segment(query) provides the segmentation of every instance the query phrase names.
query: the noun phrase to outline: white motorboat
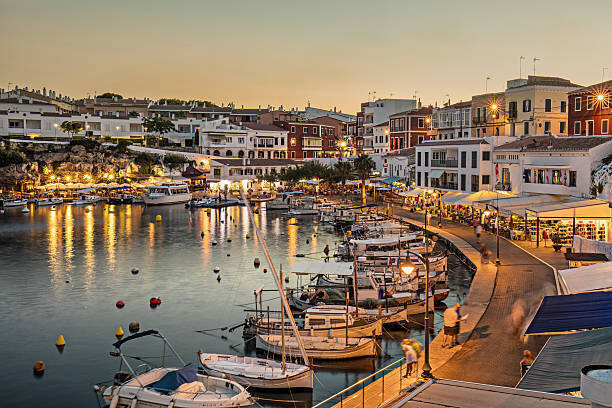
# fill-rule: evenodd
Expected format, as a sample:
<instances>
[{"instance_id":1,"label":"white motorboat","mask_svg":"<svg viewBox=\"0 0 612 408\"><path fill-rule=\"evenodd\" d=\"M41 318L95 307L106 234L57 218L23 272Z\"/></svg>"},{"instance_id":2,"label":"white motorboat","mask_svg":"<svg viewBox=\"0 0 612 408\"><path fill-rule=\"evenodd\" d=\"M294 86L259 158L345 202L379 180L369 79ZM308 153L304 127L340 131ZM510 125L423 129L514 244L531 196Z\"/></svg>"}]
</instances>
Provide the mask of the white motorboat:
<instances>
[{"instance_id":1,"label":"white motorboat","mask_svg":"<svg viewBox=\"0 0 612 408\"><path fill-rule=\"evenodd\" d=\"M290 209L287 214L292 217L299 216L317 215L320 211L315 206L313 197L303 197L297 198L291 197L290 202Z\"/></svg>"},{"instance_id":2,"label":"white motorboat","mask_svg":"<svg viewBox=\"0 0 612 408\"><path fill-rule=\"evenodd\" d=\"M292 363L285 363L284 369L282 363L275 360L224 354L212 354L199 352L199 361L208 375L229 379L247 387L261 389L313 389L313 371L309 366Z\"/></svg>"},{"instance_id":3,"label":"white motorboat","mask_svg":"<svg viewBox=\"0 0 612 408\"><path fill-rule=\"evenodd\" d=\"M4 208L19 207L27 205L28 201L27 199L9 199L3 201L2 204Z\"/></svg>"},{"instance_id":4,"label":"white motorboat","mask_svg":"<svg viewBox=\"0 0 612 408\"><path fill-rule=\"evenodd\" d=\"M148 187L147 192L142 195L145 205L163 205L183 203L189 202L192 198L192 195L189 191L188 185L184 184L163 184L165 185L153 186Z\"/></svg>"},{"instance_id":5,"label":"white motorboat","mask_svg":"<svg viewBox=\"0 0 612 408\"><path fill-rule=\"evenodd\" d=\"M34 203L38 206L53 206L61 204L64 202L63 198L43 198L45 199L38 200Z\"/></svg>"},{"instance_id":6,"label":"white motorboat","mask_svg":"<svg viewBox=\"0 0 612 408\"><path fill-rule=\"evenodd\" d=\"M111 354L119 357L132 374L118 372L114 378L120 383L108 387L100 384L94 386L94 390L102 397L109 408L124 407L141 407L212 408L247 407L253 404L250 395L243 386L231 380L198 374L192 364L186 365L161 333L156 330L149 330L129 336L113 344L118 351ZM127 359L121 350L121 345L128 341L145 336L152 336L160 338L164 341L164 351L166 346L170 349L182 364L184 368L152 368L144 364L133 370ZM144 372L140 373L142 368Z\"/></svg>"},{"instance_id":7,"label":"white motorboat","mask_svg":"<svg viewBox=\"0 0 612 408\"><path fill-rule=\"evenodd\" d=\"M99 196L83 196L83 197L76 199L72 200L72 205L79 206L83 206L92 205L94 204L101 199Z\"/></svg>"},{"instance_id":8,"label":"white motorboat","mask_svg":"<svg viewBox=\"0 0 612 408\"><path fill-rule=\"evenodd\" d=\"M331 338L319 336L300 336L304 347L309 357L321 360L337 360L367 357L372 357L376 355L376 341L374 337L364 338ZM270 353L280 355L282 354L282 336L276 335L257 335L256 340L256 348ZM288 356L297 357L301 356L298 341L296 337L285 337L285 351Z\"/></svg>"}]
</instances>

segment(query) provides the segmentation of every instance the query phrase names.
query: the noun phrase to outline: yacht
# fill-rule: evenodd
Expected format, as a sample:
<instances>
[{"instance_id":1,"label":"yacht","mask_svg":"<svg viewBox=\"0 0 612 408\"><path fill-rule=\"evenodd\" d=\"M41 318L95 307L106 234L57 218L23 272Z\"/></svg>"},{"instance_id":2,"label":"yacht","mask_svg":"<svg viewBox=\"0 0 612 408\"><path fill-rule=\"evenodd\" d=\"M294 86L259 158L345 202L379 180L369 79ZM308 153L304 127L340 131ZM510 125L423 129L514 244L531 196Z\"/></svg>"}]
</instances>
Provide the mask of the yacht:
<instances>
[{"instance_id":1,"label":"yacht","mask_svg":"<svg viewBox=\"0 0 612 408\"><path fill-rule=\"evenodd\" d=\"M63 198L57 198L49 197L51 198L46 198L37 200L35 203L38 206L53 206L58 205L63 203Z\"/></svg>"},{"instance_id":2,"label":"yacht","mask_svg":"<svg viewBox=\"0 0 612 408\"><path fill-rule=\"evenodd\" d=\"M189 202L192 198L192 195L189 191L188 185L184 184L163 184L165 185L153 186L148 187L147 192L142 195L145 205L163 205L183 203Z\"/></svg>"}]
</instances>

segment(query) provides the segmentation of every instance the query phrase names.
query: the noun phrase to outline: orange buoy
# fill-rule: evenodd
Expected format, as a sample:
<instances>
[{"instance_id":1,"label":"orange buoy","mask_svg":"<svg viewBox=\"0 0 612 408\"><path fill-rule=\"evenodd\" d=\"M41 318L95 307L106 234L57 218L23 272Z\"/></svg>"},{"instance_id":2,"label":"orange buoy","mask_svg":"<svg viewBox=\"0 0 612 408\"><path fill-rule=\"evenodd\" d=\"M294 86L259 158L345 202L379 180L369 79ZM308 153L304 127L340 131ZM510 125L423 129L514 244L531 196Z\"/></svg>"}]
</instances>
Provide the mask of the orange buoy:
<instances>
[{"instance_id":1,"label":"orange buoy","mask_svg":"<svg viewBox=\"0 0 612 408\"><path fill-rule=\"evenodd\" d=\"M124 332L121 327L122 326L118 326L118 328L115 334L115 335L119 340L124 336Z\"/></svg>"},{"instance_id":2,"label":"orange buoy","mask_svg":"<svg viewBox=\"0 0 612 408\"><path fill-rule=\"evenodd\" d=\"M121 300L120 300L116 302L116 307L119 309L123 308L125 306L125 302Z\"/></svg>"},{"instance_id":3,"label":"orange buoy","mask_svg":"<svg viewBox=\"0 0 612 408\"><path fill-rule=\"evenodd\" d=\"M42 376L44 373L45 369L45 365L43 361L36 361L33 366L33 370L34 374L38 376Z\"/></svg>"},{"instance_id":4,"label":"orange buoy","mask_svg":"<svg viewBox=\"0 0 612 408\"><path fill-rule=\"evenodd\" d=\"M66 342L63 336L63 335L60 334L57 340L55 345L58 347L62 347L66 345Z\"/></svg>"}]
</instances>

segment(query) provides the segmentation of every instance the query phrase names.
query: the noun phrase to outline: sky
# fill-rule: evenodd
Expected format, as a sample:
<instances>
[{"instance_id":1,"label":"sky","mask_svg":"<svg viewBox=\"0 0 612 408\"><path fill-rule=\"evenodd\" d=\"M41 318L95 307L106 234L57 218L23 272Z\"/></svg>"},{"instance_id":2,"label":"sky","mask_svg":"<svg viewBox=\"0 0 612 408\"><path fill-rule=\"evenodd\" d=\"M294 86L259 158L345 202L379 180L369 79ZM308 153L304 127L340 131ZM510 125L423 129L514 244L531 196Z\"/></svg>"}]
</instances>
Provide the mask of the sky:
<instances>
[{"instance_id":1,"label":"sky","mask_svg":"<svg viewBox=\"0 0 612 408\"><path fill-rule=\"evenodd\" d=\"M38 89L46 88L76 98L113 91L127 97L198 99L246 107L275 106L304 108L308 104L355 113L361 103L372 99L373 90L377 98L420 98L424 105L470 99L472 95L493 91L503 91L507 80L519 77L520 56L524 56L522 74L533 74L533 58L537 58L536 75L562 76L584 86L602 81L602 67L609 67L604 79L612 79L612 24L608 24L612 8L610 0L569 1L561 0L448 1L376 0L364 1L188 0L0 0L0 87L22 86Z\"/></svg>"}]
</instances>

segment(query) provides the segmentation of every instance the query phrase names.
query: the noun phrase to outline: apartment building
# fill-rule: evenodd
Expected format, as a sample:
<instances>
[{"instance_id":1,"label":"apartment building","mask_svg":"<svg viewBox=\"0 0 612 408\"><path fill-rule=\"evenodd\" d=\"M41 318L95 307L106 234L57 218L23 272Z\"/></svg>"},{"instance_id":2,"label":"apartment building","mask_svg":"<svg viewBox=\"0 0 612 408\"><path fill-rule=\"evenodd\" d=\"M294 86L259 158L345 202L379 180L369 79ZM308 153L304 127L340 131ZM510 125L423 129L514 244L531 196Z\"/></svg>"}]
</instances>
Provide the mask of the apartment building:
<instances>
[{"instance_id":1,"label":"apartment building","mask_svg":"<svg viewBox=\"0 0 612 408\"><path fill-rule=\"evenodd\" d=\"M373 127L373 146L367 148L374 150L374 155L385 154L390 151L390 133L389 120Z\"/></svg>"},{"instance_id":2,"label":"apartment building","mask_svg":"<svg viewBox=\"0 0 612 408\"><path fill-rule=\"evenodd\" d=\"M280 173L283 169L295 167L300 163L294 160L286 159L226 158L211 158L209 162L210 164L210 172L206 179L210 184L212 189L224 189L226 185L230 186L234 183L240 182L245 183L255 180L258 176L262 176L273 172Z\"/></svg>"},{"instance_id":3,"label":"apartment building","mask_svg":"<svg viewBox=\"0 0 612 408\"><path fill-rule=\"evenodd\" d=\"M288 133L285 129L272 125L265 125L254 122L249 122L241 124L248 130L248 152L247 157L251 158L266 159L287 159L287 137Z\"/></svg>"},{"instance_id":4,"label":"apartment building","mask_svg":"<svg viewBox=\"0 0 612 408\"><path fill-rule=\"evenodd\" d=\"M415 185L415 178L416 150L415 146L410 148L401 150L396 150L382 156L382 169L381 174L386 177L398 177L405 181L409 185Z\"/></svg>"},{"instance_id":5,"label":"apartment building","mask_svg":"<svg viewBox=\"0 0 612 408\"><path fill-rule=\"evenodd\" d=\"M103 98L95 97L82 99L75 102L76 108L79 113L100 116L140 116L147 117L149 104L152 103L146 99L128 98L124 99L116 97L110 98Z\"/></svg>"},{"instance_id":6,"label":"apartment building","mask_svg":"<svg viewBox=\"0 0 612 408\"><path fill-rule=\"evenodd\" d=\"M509 130L507 134L511 136L524 136L540 134L554 134L564 136L568 135L568 93L582 88L566 79L556 77L528 76L528 79L516 79L507 81L507 88L505 92L506 112L509 123Z\"/></svg>"},{"instance_id":7,"label":"apartment building","mask_svg":"<svg viewBox=\"0 0 612 408\"><path fill-rule=\"evenodd\" d=\"M62 96L61 92L57 95L56 91L52 90L47 91L46 87L41 89L43 90L30 89L28 87L20 88L16 86L12 89L0 89L0 100L3 99L17 98L22 102L41 102L50 104L56 106L58 113L76 113L77 111L75 100L66 96Z\"/></svg>"},{"instance_id":8,"label":"apartment building","mask_svg":"<svg viewBox=\"0 0 612 408\"><path fill-rule=\"evenodd\" d=\"M288 132L288 143L287 150L289 159L295 159L302 160L308 158L319 158L324 157L323 140L329 141L335 138L335 128L332 126L320 124L312 122L279 122L274 124Z\"/></svg>"},{"instance_id":9,"label":"apartment building","mask_svg":"<svg viewBox=\"0 0 612 408\"><path fill-rule=\"evenodd\" d=\"M493 161L495 169L495 184L497 189L510 191L518 195L531 194L548 194L569 197L591 197L590 188L592 184L591 175L604 158L612 155L612 136L580 136L558 137L554 135L540 135L522 138L495 147Z\"/></svg>"},{"instance_id":10,"label":"apartment building","mask_svg":"<svg viewBox=\"0 0 612 408\"><path fill-rule=\"evenodd\" d=\"M471 108L472 106L471 101L452 104L449 101L443 108L434 108L432 112L432 123L431 127L433 131L429 133L432 139L443 140L466 138L472 138Z\"/></svg>"},{"instance_id":11,"label":"apartment building","mask_svg":"<svg viewBox=\"0 0 612 408\"><path fill-rule=\"evenodd\" d=\"M493 182L491 174L491 157L493 144L490 138L462 138L458 139L424 141L416 146L415 184L419 187L464 192L476 192L480 190L490 190Z\"/></svg>"},{"instance_id":12,"label":"apartment building","mask_svg":"<svg viewBox=\"0 0 612 408\"><path fill-rule=\"evenodd\" d=\"M58 109L56 105L50 104L45 102L33 101L28 100L30 99L18 98L8 98L4 99L0 99L0 111L12 112L21 113L57 113Z\"/></svg>"},{"instance_id":13,"label":"apartment building","mask_svg":"<svg viewBox=\"0 0 612 408\"><path fill-rule=\"evenodd\" d=\"M323 157L340 157L340 150L351 151L351 144L348 135L348 122L345 121L333 116L322 116L311 119L310 122L316 123L333 127L334 132L324 131L322 137ZM343 142L342 146L339 144Z\"/></svg>"},{"instance_id":14,"label":"apartment building","mask_svg":"<svg viewBox=\"0 0 612 408\"><path fill-rule=\"evenodd\" d=\"M568 93L568 123L569 125L568 134L576 136L604 135L611 134L610 126L612 122L612 110L610 105L612 81L605 82L577 89Z\"/></svg>"},{"instance_id":15,"label":"apartment building","mask_svg":"<svg viewBox=\"0 0 612 408\"><path fill-rule=\"evenodd\" d=\"M413 110L418 108L417 100L413 99L379 99L375 101L362 103L360 111L357 114L357 120L355 142L355 146L358 153L374 153L373 149L374 143L374 127L389 120L390 115L399 112Z\"/></svg>"},{"instance_id":16,"label":"apartment building","mask_svg":"<svg viewBox=\"0 0 612 408\"><path fill-rule=\"evenodd\" d=\"M396 113L389 116L390 144L390 150L400 150L405 148L409 148L429 139L428 132L428 128L431 121L431 116L433 111L433 107L423 107L423 108Z\"/></svg>"},{"instance_id":17,"label":"apartment building","mask_svg":"<svg viewBox=\"0 0 612 408\"><path fill-rule=\"evenodd\" d=\"M474 137L505 136L507 128L507 120L505 98L505 92L500 92L496 93L489 93L472 96L471 104L472 126L472 134Z\"/></svg>"}]
</instances>

